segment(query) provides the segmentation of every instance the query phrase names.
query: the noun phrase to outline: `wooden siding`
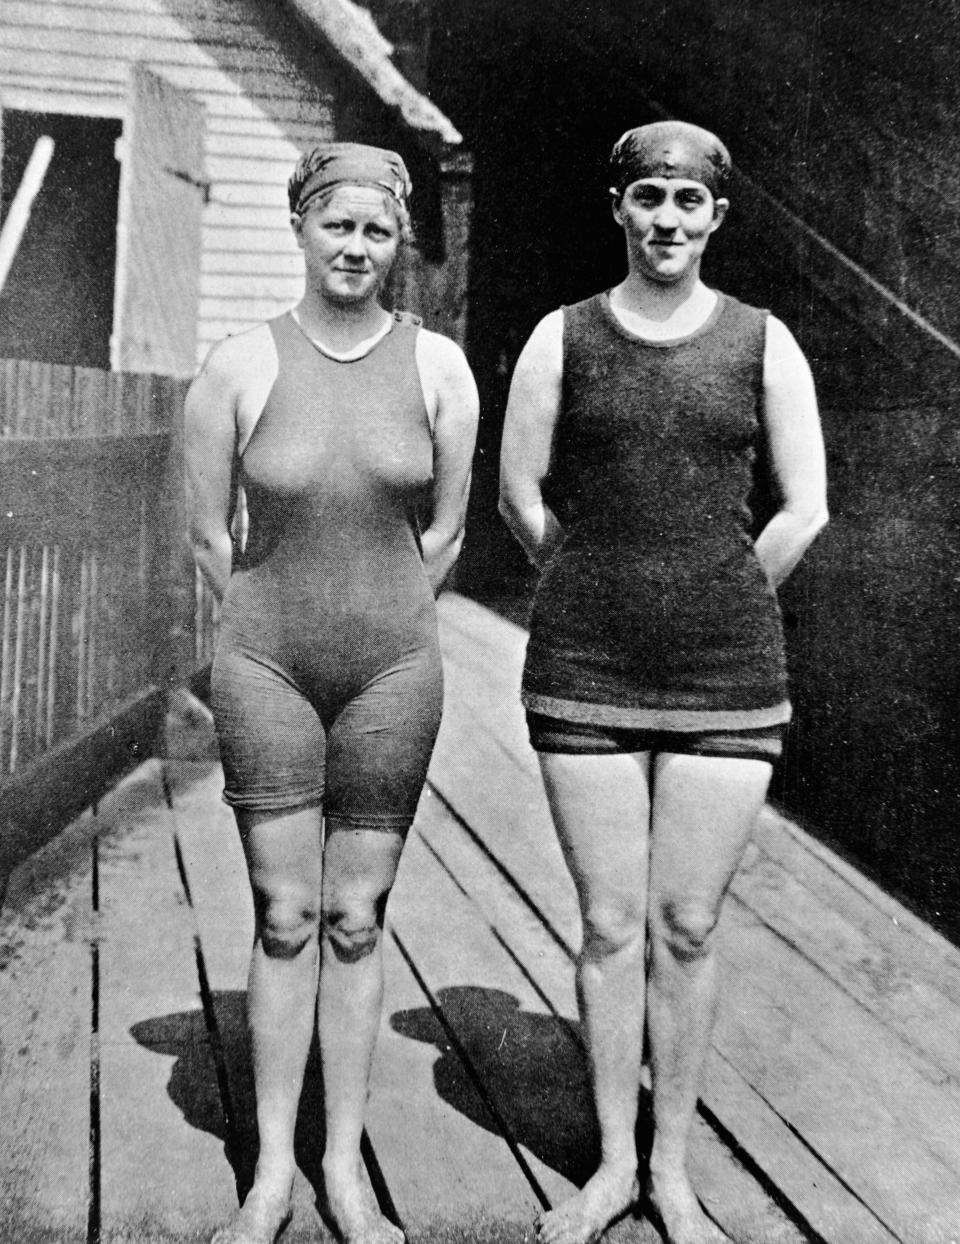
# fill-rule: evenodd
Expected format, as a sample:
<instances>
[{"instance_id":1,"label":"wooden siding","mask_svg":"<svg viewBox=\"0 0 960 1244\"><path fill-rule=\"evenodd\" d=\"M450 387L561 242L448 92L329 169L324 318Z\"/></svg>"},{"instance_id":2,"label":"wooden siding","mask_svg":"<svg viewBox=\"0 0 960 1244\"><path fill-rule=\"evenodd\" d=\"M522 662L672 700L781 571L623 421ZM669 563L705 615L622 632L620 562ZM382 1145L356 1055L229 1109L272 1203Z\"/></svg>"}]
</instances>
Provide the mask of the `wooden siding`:
<instances>
[{"instance_id":1,"label":"wooden siding","mask_svg":"<svg viewBox=\"0 0 960 1244\"><path fill-rule=\"evenodd\" d=\"M7 0L0 11L0 100L4 107L39 112L125 117L132 66L140 62L197 98L206 115L205 156L210 195L203 212L198 328L198 357L219 338L284 309L299 297L302 284L299 254L287 224L284 185L294 160L306 144L334 134L333 101L337 70L279 10L243 0ZM308 77L302 65L317 71Z\"/></svg>"}]
</instances>

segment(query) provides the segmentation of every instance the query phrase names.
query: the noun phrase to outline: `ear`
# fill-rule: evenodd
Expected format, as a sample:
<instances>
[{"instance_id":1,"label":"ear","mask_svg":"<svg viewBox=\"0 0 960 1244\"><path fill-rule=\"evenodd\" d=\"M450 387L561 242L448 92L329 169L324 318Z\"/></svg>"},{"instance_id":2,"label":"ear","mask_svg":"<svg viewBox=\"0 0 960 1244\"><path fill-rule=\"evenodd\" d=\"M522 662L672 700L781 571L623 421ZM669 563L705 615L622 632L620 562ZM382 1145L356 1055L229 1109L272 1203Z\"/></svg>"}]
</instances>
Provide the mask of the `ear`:
<instances>
[{"instance_id":1,"label":"ear","mask_svg":"<svg viewBox=\"0 0 960 1244\"><path fill-rule=\"evenodd\" d=\"M621 210L621 206L623 195L613 187L609 187L609 192L611 200L611 208L613 217L618 226L623 226L623 214Z\"/></svg>"},{"instance_id":2,"label":"ear","mask_svg":"<svg viewBox=\"0 0 960 1244\"><path fill-rule=\"evenodd\" d=\"M714 217L711 228L711 233L719 228L723 222L729 208L729 201L725 198L714 199Z\"/></svg>"},{"instance_id":3,"label":"ear","mask_svg":"<svg viewBox=\"0 0 960 1244\"><path fill-rule=\"evenodd\" d=\"M295 236L299 248L303 249L304 243L302 234L303 222L302 216L297 213L291 213L289 218L290 224Z\"/></svg>"}]
</instances>

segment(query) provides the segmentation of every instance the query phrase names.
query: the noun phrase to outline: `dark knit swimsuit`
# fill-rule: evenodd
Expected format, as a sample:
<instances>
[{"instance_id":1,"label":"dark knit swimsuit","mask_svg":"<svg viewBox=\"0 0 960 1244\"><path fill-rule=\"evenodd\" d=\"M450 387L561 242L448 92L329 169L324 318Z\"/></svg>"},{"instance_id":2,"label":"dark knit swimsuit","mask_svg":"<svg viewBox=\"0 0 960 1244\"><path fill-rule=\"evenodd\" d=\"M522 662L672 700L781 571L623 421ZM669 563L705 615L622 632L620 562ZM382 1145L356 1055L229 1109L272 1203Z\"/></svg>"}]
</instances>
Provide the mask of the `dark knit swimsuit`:
<instances>
[{"instance_id":1,"label":"dark knit swimsuit","mask_svg":"<svg viewBox=\"0 0 960 1244\"><path fill-rule=\"evenodd\" d=\"M403 830L412 822L438 727L443 696L434 596L420 555L416 510L429 495L433 474L433 443L414 353L419 321L397 314L389 332L365 356L348 362L328 358L287 315L269 323L278 355L278 375L238 466L250 516L246 547L235 563L223 604L220 635L213 671L213 704L229 804L252 811L277 812L322 803L328 828Z\"/></svg>"},{"instance_id":2,"label":"dark knit swimsuit","mask_svg":"<svg viewBox=\"0 0 960 1244\"><path fill-rule=\"evenodd\" d=\"M545 495L564 528L564 538L547 565L536 593L523 680L523 701L531 715L599 727L677 733L766 730L789 720L782 626L776 596L753 550L747 502L760 427L766 313L721 294L709 320L690 336L670 341L649 341L627 331L616 318L605 293L564 309L562 401Z\"/></svg>"}]
</instances>

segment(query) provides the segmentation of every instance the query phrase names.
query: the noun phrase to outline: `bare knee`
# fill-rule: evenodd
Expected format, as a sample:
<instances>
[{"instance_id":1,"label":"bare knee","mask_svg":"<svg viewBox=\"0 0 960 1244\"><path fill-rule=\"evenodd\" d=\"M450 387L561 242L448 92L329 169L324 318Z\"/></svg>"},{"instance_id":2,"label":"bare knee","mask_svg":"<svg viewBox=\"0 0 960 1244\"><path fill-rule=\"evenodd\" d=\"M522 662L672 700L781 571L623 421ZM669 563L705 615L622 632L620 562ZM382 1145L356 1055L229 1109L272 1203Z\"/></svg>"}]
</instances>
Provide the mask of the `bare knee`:
<instances>
[{"instance_id":1,"label":"bare knee","mask_svg":"<svg viewBox=\"0 0 960 1244\"><path fill-rule=\"evenodd\" d=\"M588 962L600 961L633 948L642 947L645 939L645 923L642 905L625 896L613 896L598 900L594 900L586 904L582 913L583 931L582 958Z\"/></svg>"},{"instance_id":2,"label":"bare knee","mask_svg":"<svg viewBox=\"0 0 960 1244\"><path fill-rule=\"evenodd\" d=\"M711 952L720 911L712 906L688 899L666 899L660 905L655 915L654 928L656 939L664 945L674 958L681 962L693 962L707 957Z\"/></svg>"},{"instance_id":3,"label":"bare knee","mask_svg":"<svg viewBox=\"0 0 960 1244\"><path fill-rule=\"evenodd\" d=\"M338 903L328 912L324 913L322 928L325 941L339 960L345 962L355 962L367 957L375 951L380 940L385 894L380 902L356 898Z\"/></svg>"},{"instance_id":4,"label":"bare knee","mask_svg":"<svg viewBox=\"0 0 960 1244\"><path fill-rule=\"evenodd\" d=\"M265 954L270 958L281 959L294 959L312 941L317 939L319 924L319 904L306 895L292 892L280 893L259 892L255 895L258 935Z\"/></svg>"}]
</instances>

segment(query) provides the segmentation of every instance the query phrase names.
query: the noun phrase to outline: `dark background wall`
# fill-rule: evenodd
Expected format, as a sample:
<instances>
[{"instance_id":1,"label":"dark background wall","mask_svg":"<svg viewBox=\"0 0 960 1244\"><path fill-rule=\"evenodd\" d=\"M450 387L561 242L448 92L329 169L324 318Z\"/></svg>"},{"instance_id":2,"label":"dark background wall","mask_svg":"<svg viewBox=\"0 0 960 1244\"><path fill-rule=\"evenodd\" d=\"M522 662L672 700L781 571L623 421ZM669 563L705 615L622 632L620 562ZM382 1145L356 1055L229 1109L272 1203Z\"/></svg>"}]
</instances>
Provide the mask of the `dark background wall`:
<instances>
[{"instance_id":1,"label":"dark background wall","mask_svg":"<svg viewBox=\"0 0 960 1244\"><path fill-rule=\"evenodd\" d=\"M602 172L607 151L623 129L668 113L707 125L729 142L738 170L728 222L712 241L704 272L708 282L775 312L796 332L816 375L829 456L832 523L783 593L797 714L777 792L792 814L956 939L960 937L960 770L957 639L960 620L960 541L958 515L960 351L949 339L960 320L960 153L955 120L960 92L960 5L916 0L679 0L643 4L488 0L382 0L377 12L389 33L429 29L429 82L432 95L461 128L475 159L469 354L480 384L484 408L462 584L479 595L501 600L530 592L530 574L496 516L496 466L508 380L521 345L542 313L617 281L623 270L622 237L611 222Z\"/></svg>"}]
</instances>

